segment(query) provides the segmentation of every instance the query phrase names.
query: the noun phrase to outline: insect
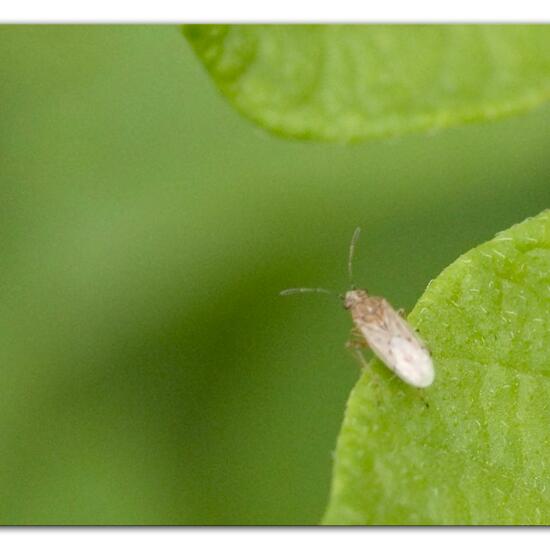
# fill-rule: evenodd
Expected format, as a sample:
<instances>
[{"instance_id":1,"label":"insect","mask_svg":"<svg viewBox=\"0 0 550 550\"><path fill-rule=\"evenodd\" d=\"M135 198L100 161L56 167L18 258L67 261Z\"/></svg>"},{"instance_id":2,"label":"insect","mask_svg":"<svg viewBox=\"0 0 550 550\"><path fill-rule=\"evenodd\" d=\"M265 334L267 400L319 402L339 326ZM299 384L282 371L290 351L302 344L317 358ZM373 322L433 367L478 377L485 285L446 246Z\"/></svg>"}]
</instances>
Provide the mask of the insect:
<instances>
[{"instance_id":1,"label":"insect","mask_svg":"<svg viewBox=\"0 0 550 550\"><path fill-rule=\"evenodd\" d=\"M352 285L351 290L340 296L346 309L350 311L354 326L348 346L354 348L369 347L384 364L400 378L411 386L422 388L430 386L434 380L435 374L430 352L413 328L409 325L400 312L396 311L387 300L381 297L370 296L366 290L356 288ZM357 228L354 233L350 245L348 261L348 271L351 282L353 278L352 271L353 256L361 228ZM324 288L293 288L282 291L280 295L287 295L306 292L332 293Z\"/></svg>"}]
</instances>

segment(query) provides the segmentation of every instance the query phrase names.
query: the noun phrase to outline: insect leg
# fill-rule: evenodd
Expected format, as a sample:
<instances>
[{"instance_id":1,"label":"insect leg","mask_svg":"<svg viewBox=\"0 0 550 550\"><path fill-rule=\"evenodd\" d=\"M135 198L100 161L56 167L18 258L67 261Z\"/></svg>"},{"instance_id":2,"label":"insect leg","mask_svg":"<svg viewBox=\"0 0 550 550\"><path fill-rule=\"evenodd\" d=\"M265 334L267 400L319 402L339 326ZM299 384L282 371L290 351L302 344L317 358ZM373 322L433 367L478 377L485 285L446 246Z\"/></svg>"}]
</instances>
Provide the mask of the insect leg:
<instances>
[{"instance_id":1,"label":"insect leg","mask_svg":"<svg viewBox=\"0 0 550 550\"><path fill-rule=\"evenodd\" d=\"M397 311L400 317L406 320L406 312L404 308L399 308ZM419 330L415 327L413 327L416 333L417 332L418 334Z\"/></svg>"},{"instance_id":2,"label":"insect leg","mask_svg":"<svg viewBox=\"0 0 550 550\"><path fill-rule=\"evenodd\" d=\"M352 350L356 350L369 347L364 337L359 330L355 326L351 330L349 339L346 343L346 347Z\"/></svg>"},{"instance_id":3,"label":"insect leg","mask_svg":"<svg viewBox=\"0 0 550 550\"><path fill-rule=\"evenodd\" d=\"M369 375L375 397L378 404L380 404L379 391L379 385L378 378L360 350L356 348L356 349L351 350L358 361L363 372L367 372Z\"/></svg>"},{"instance_id":4,"label":"insect leg","mask_svg":"<svg viewBox=\"0 0 550 550\"><path fill-rule=\"evenodd\" d=\"M425 397L424 393L422 388L418 388L418 394L420 398L423 402L427 410L429 408L429 404Z\"/></svg>"},{"instance_id":5,"label":"insect leg","mask_svg":"<svg viewBox=\"0 0 550 550\"><path fill-rule=\"evenodd\" d=\"M346 344L346 348L351 351L355 358L358 360L361 370L365 372L369 372L374 383L377 384L377 379L369 364L365 358L361 350L364 349L369 349L369 345L362 334L357 327L353 327L350 332L350 337Z\"/></svg>"},{"instance_id":6,"label":"insect leg","mask_svg":"<svg viewBox=\"0 0 550 550\"><path fill-rule=\"evenodd\" d=\"M366 360L363 354L360 350L356 348L356 349L353 350L353 354L358 361L362 370L365 371L371 371L370 365L369 364Z\"/></svg>"}]
</instances>

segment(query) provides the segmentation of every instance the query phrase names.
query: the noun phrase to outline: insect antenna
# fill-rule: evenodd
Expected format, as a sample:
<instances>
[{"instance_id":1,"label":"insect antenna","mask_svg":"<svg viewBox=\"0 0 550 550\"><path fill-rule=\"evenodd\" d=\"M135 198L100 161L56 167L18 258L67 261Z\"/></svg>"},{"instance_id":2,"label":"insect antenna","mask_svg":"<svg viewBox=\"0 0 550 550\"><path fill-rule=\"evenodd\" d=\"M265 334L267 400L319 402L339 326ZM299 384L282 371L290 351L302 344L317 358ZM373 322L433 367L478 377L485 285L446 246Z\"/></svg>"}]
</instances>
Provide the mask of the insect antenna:
<instances>
[{"instance_id":1,"label":"insect antenna","mask_svg":"<svg viewBox=\"0 0 550 550\"><path fill-rule=\"evenodd\" d=\"M355 285L353 283L353 272L352 267L356 244L358 240L360 233L360 227L357 227L354 232L350 243L348 261L348 272L351 288L355 289Z\"/></svg>"},{"instance_id":2,"label":"insect antenna","mask_svg":"<svg viewBox=\"0 0 550 550\"><path fill-rule=\"evenodd\" d=\"M305 293L318 293L333 294L332 292L326 289L322 288L291 288L282 291L279 293L281 296L285 296L294 294Z\"/></svg>"}]
</instances>

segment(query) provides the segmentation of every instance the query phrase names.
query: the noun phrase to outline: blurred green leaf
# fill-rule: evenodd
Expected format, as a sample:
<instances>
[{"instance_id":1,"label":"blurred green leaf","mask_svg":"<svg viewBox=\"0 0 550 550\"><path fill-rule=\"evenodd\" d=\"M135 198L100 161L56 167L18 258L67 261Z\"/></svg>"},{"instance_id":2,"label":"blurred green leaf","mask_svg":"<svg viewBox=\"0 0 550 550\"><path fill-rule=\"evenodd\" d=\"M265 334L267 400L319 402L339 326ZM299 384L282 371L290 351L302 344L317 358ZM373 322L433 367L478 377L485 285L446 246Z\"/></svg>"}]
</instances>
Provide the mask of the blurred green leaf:
<instances>
[{"instance_id":1,"label":"blurred green leaf","mask_svg":"<svg viewBox=\"0 0 550 550\"><path fill-rule=\"evenodd\" d=\"M549 26L521 25L505 26L481 25L188 25L182 30L219 88L238 110L261 126L284 137L347 142L452 126L468 122L489 120L530 109L550 97L550 30Z\"/></svg>"},{"instance_id":2,"label":"blurred green leaf","mask_svg":"<svg viewBox=\"0 0 550 550\"><path fill-rule=\"evenodd\" d=\"M378 362L372 364L373 372L364 374L350 397L337 449L331 499L324 521L330 524L550 524L550 460L550 377L550 214L549 210L499 234L492 240L463 255L434 280L409 316L432 349L437 374L434 384L422 393L400 381Z\"/></svg>"}]
</instances>

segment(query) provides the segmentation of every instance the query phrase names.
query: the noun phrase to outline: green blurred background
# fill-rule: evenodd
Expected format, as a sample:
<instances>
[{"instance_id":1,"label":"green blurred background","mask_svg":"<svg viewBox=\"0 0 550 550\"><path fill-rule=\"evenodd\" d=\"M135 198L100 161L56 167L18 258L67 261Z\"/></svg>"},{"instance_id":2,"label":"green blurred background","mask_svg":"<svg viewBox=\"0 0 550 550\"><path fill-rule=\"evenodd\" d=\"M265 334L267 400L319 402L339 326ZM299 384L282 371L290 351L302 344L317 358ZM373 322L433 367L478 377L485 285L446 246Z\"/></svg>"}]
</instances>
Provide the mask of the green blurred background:
<instances>
[{"instance_id":1,"label":"green blurred background","mask_svg":"<svg viewBox=\"0 0 550 550\"><path fill-rule=\"evenodd\" d=\"M0 523L251 524L318 523L324 510L329 489L333 450L348 393L358 376L358 366L344 348L351 322L333 298L324 296L278 297L279 289L302 285L346 289L346 248L356 224L364 228L355 266L358 283L410 310L428 282L461 253L550 204L550 108L500 122L348 147L287 141L269 136L237 114L219 94L175 26L0 26L1 75L0 95Z\"/></svg>"}]
</instances>

